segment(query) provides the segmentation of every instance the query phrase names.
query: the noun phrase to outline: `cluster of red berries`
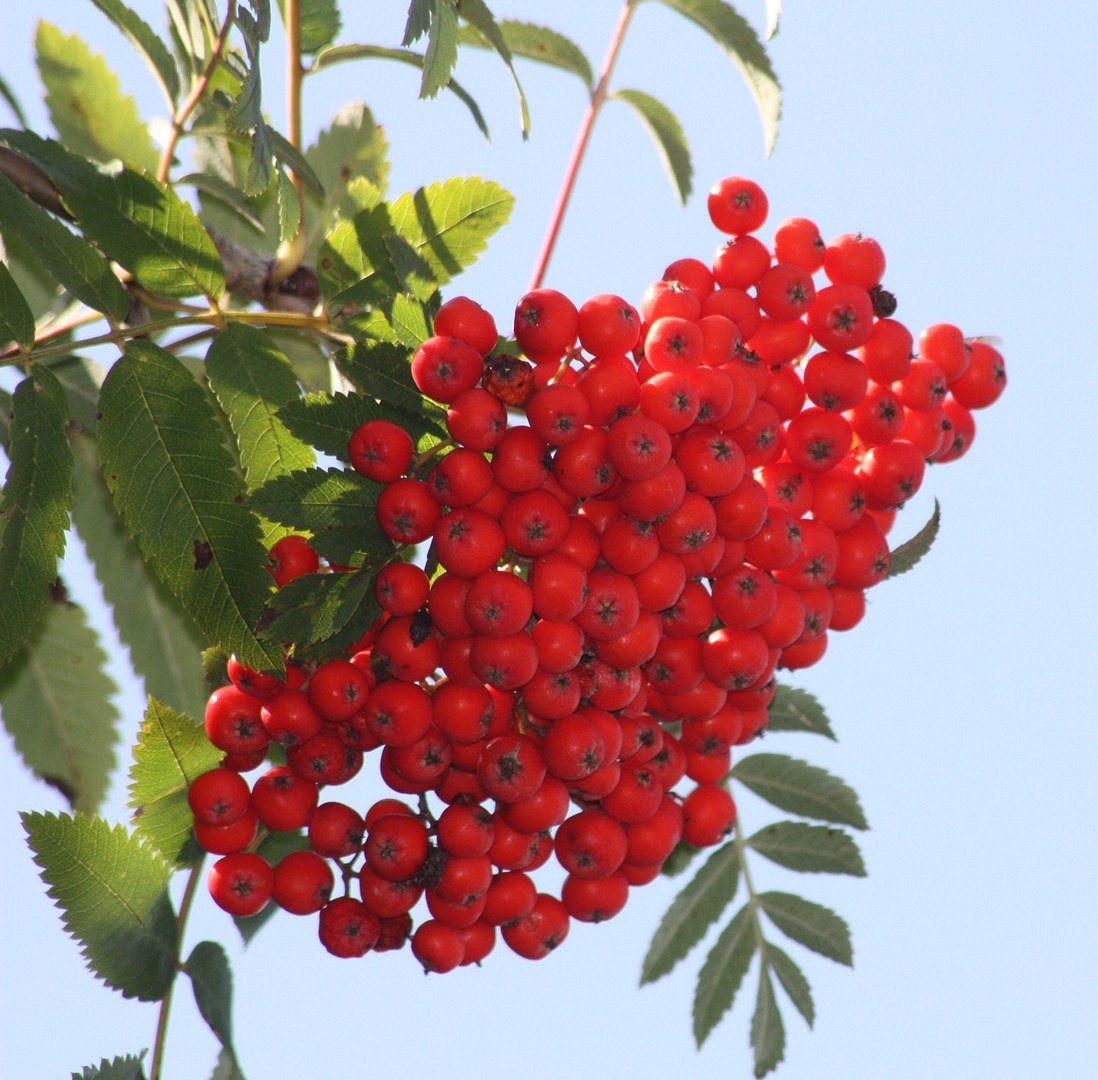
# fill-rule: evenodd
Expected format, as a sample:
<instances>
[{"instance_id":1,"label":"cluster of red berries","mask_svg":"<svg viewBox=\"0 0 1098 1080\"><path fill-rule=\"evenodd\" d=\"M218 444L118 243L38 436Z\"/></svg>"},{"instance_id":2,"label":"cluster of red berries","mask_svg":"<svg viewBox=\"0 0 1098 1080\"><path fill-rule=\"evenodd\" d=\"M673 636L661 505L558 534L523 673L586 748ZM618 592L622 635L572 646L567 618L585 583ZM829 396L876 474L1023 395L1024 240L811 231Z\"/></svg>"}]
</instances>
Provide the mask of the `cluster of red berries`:
<instances>
[{"instance_id":1,"label":"cluster of red berries","mask_svg":"<svg viewBox=\"0 0 1098 1080\"><path fill-rule=\"evenodd\" d=\"M920 488L926 463L960 458L975 434L971 410L992 404L1006 383L997 350L943 323L914 337L893 315L896 300L881 287L885 256L871 238L849 234L825 244L811 221L790 218L777 228L772 251L752 235L767 218L767 198L754 182L732 177L710 191L709 215L728 238L710 263L680 259L646 290L638 310L616 295L597 295L577 309L564 294L541 288L521 298L514 319L518 355L501 354L491 315L463 296L444 303L410 370L422 394L446 405L449 441L418 457L408 432L384 419L363 424L349 439L352 467L383 486L376 504L379 526L408 553L429 546L425 564L390 562L375 579L384 617L350 655L309 670L291 665L283 682L230 663L230 684L210 697L205 730L227 758L189 789L199 843L222 857L209 876L214 900L236 914L255 913L271 899L290 913L319 913L321 941L338 956L400 947L412 932L411 910L424 896L429 917L415 928L411 949L427 970L441 971L482 960L501 936L521 956L540 958L564 939L571 919L598 922L620 912L632 887L651 882L680 840L700 848L720 842L733 825L737 808L724 784L733 749L765 730L776 668L803 668L821 659L829 630L849 630L863 617L865 590L883 580L889 565L887 534L897 509ZM398 798L381 798L364 815L343 802L320 802L320 789L349 781L370 751L379 751L380 776ZM288 537L271 552L279 585L320 565L304 537ZM259 829L307 831L308 847L271 866L251 849ZM558 897L539 891L530 874L554 856L567 874ZM265 762L272 741L286 756L249 786L240 774ZM348 895L331 898L338 871Z\"/></svg>"}]
</instances>

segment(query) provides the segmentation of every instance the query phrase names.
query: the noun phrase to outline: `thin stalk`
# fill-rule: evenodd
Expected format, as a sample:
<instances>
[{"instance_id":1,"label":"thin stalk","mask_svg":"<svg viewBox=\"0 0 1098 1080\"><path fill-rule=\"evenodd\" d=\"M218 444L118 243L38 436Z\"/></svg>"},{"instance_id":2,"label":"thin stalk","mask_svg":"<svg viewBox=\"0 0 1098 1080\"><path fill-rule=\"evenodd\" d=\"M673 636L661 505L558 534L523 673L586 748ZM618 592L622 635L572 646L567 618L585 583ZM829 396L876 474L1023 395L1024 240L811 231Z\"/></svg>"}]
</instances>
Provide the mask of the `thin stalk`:
<instances>
[{"instance_id":1,"label":"thin stalk","mask_svg":"<svg viewBox=\"0 0 1098 1080\"><path fill-rule=\"evenodd\" d=\"M287 140L299 151L302 147L302 92L305 70L302 60L301 33L301 0L284 0L284 21L286 30ZM293 238L280 244L270 272L271 283L277 285L296 271L305 255L305 209L303 180L291 169L287 169L297 196L300 215L297 232Z\"/></svg>"},{"instance_id":2,"label":"thin stalk","mask_svg":"<svg viewBox=\"0 0 1098 1080\"><path fill-rule=\"evenodd\" d=\"M610 79L624 40L625 34L638 0L626 0L616 24L600 74L580 126L549 221L548 228L539 251L528 290L540 288L553 252L595 121L608 95Z\"/></svg>"},{"instance_id":3,"label":"thin stalk","mask_svg":"<svg viewBox=\"0 0 1098 1080\"><path fill-rule=\"evenodd\" d=\"M737 856L743 876L760 955L764 957L765 941L763 929L759 915L759 905L746 854L745 841L738 816L734 824L734 841L736 846Z\"/></svg>"},{"instance_id":4,"label":"thin stalk","mask_svg":"<svg viewBox=\"0 0 1098 1080\"><path fill-rule=\"evenodd\" d=\"M149 1080L160 1080L173 992L176 979L181 966L182 943L186 925L200 879L203 864L202 860L192 868L187 881L177 917L177 947L179 951L176 957L176 973L161 1002L150 1068Z\"/></svg>"},{"instance_id":5,"label":"thin stalk","mask_svg":"<svg viewBox=\"0 0 1098 1080\"><path fill-rule=\"evenodd\" d=\"M175 112L168 140L161 155L157 172L157 180L162 183L166 183L169 177L175 150L186 122L204 96L214 73L221 60L236 13L236 0L228 0L226 14L213 50L201 75L194 83L186 99Z\"/></svg>"}]
</instances>

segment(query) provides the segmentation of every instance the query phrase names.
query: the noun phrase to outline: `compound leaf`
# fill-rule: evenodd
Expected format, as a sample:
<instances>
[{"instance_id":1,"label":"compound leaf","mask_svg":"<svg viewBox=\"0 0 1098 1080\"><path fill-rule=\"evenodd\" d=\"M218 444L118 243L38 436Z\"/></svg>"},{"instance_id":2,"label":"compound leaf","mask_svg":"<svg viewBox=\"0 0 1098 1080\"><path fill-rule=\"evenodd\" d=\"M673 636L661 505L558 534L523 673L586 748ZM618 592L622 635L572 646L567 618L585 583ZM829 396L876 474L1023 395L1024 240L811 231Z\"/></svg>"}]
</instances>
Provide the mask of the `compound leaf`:
<instances>
[{"instance_id":1,"label":"compound leaf","mask_svg":"<svg viewBox=\"0 0 1098 1080\"><path fill-rule=\"evenodd\" d=\"M721 1018L732 1006L736 994L749 966L757 945L756 934L750 907L745 904L724 929L707 958L700 972L693 1005L693 1029L696 1043L700 1047Z\"/></svg>"},{"instance_id":2,"label":"compound leaf","mask_svg":"<svg viewBox=\"0 0 1098 1080\"><path fill-rule=\"evenodd\" d=\"M50 896L61 910L66 931L78 941L91 972L125 997L151 1001L162 999L174 978L177 943L176 920L167 889L172 869L159 855L120 825L113 826L98 817L27 813L20 815L31 848Z\"/></svg>"},{"instance_id":3,"label":"compound leaf","mask_svg":"<svg viewBox=\"0 0 1098 1080\"><path fill-rule=\"evenodd\" d=\"M134 759L129 774L129 806L135 809L134 831L172 864L189 863L188 849L192 831L193 817L187 802L187 789L196 777L218 766L223 754L210 743L201 725L150 696L133 754Z\"/></svg>"},{"instance_id":4,"label":"compound leaf","mask_svg":"<svg viewBox=\"0 0 1098 1080\"><path fill-rule=\"evenodd\" d=\"M777 892L767 892L758 895L757 899L763 910L778 929L794 940L817 953L844 965L852 966L852 947L849 928L844 920L830 909L795 895Z\"/></svg>"},{"instance_id":5,"label":"compound leaf","mask_svg":"<svg viewBox=\"0 0 1098 1080\"><path fill-rule=\"evenodd\" d=\"M333 358L337 367L360 391L419 416L426 422L438 426L444 423L446 415L445 410L422 394L413 381L410 368L411 349L393 343L378 341L368 341L354 344L336 352Z\"/></svg>"},{"instance_id":6,"label":"compound leaf","mask_svg":"<svg viewBox=\"0 0 1098 1080\"><path fill-rule=\"evenodd\" d=\"M32 637L8 664L0 670L0 712L17 750L33 773L62 793L75 810L93 812L105 797L114 763L119 714L112 698L119 690L106 671L107 657L83 610L58 596L48 606Z\"/></svg>"},{"instance_id":7,"label":"compound leaf","mask_svg":"<svg viewBox=\"0 0 1098 1080\"><path fill-rule=\"evenodd\" d=\"M639 91L626 89L613 92L610 97L624 102L634 109L651 134L681 202L685 204L691 192L693 170L690 152L682 126L672 111L656 98Z\"/></svg>"},{"instance_id":8,"label":"compound leaf","mask_svg":"<svg viewBox=\"0 0 1098 1080\"><path fill-rule=\"evenodd\" d=\"M512 52L504 34L491 11L482 0L460 0L460 13L462 18L475 29L491 49L495 50L504 62L511 76L518 97L520 109L520 127L524 139L528 138L530 127L530 117L527 99L514 67Z\"/></svg>"},{"instance_id":9,"label":"compound leaf","mask_svg":"<svg viewBox=\"0 0 1098 1080\"><path fill-rule=\"evenodd\" d=\"M734 765L730 775L761 797L779 808L800 816L849 825L858 829L869 828L856 793L843 781L821 768L785 755L758 753L742 759Z\"/></svg>"},{"instance_id":10,"label":"compound leaf","mask_svg":"<svg viewBox=\"0 0 1098 1080\"><path fill-rule=\"evenodd\" d=\"M109 373L102 389L99 452L107 484L130 531L163 583L177 596L210 640L237 654L243 664L266 672L281 668L281 652L272 642L259 642L252 630L271 589L258 519L242 504L245 488L222 441L211 401L179 360L149 342L133 342Z\"/></svg>"},{"instance_id":11,"label":"compound leaf","mask_svg":"<svg viewBox=\"0 0 1098 1080\"><path fill-rule=\"evenodd\" d=\"M283 642L305 646L322 643L346 631L352 634L352 640L361 637L380 613L373 591L375 568L366 567L360 570L328 574L308 574L294 580L273 595L268 610L275 615L267 631L271 638Z\"/></svg>"},{"instance_id":12,"label":"compound leaf","mask_svg":"<svg viewBox=\"0 0 1098 1080\"><path fill-rule=\"evenodd\" d=\"M454 0L434 0L426 47L419 95L421 99L435 98L439 90L448 84L457 61L458 39L458 21Z\"/></svg>"},{"instance_id":13,"label":"compound leaf","mask_svg":"<svg viewBox=\"0 0 1098 1080\"><path fill-rule=\"evenodd\" d=\"M928 521L915 536L893 549L891 553L889 567L886 578L891 578L907 572L915 566L930 550L938 534L940 527L940 506L935 498L934 510Z\"/></svg>"},{"instance_id":14,"label":"compound leaf","mask_svg":"<svg viewBox=\"0 0 1098 1080\"><path fill-rule=\"evenodd\" d=\"M335 0L302 0L300 7L300 25L299 30L300 46L303 53L311 54L330 44L337 36L341 28L342 20ZM285 0L279 0L279 7L284 19L285 15Z\"/></svg>"},{"instance_id":15,"label":"compound leaf","mask_svg":"<svg viewBox=\"0 0 1098 1080\"><path fill-rule=\"evenodd\" d=\"M642 965L641 984L653 982L669 972L704 936L710 926L736 895L739 877L739 865L735 845L730 843L711 855L695 876L676 897L660 923Z\"/></svg>"},{"instance_id":16,"label":"compound leaf","mask_svg":"<svg viewBox=\"0 0 1098 1080\"><path fill-rule=\"evenodd\" d=\"M72 498L72 455L65 428L68 417L64 391L56 377L43 365L35 365L31 374L20 383L14 392L8 450L10 464L0 507L0 593L4 598L4 617L0 621L0 666L11 659L34 630L48 602L50 586L57 578L59 560L64 552Z\"/></svg>"}]
</instances>

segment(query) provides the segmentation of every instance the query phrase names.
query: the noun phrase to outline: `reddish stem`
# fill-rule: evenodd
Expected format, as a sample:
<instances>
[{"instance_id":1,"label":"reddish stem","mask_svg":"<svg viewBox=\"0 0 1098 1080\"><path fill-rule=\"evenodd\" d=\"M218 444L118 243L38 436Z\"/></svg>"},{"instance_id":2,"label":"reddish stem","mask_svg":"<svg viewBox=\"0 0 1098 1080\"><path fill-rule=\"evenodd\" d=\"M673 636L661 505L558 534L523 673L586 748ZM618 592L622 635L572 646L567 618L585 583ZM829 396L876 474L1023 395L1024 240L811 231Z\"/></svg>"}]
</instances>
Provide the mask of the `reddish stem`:
<instances>
[{"instance_id":1,"label":"reddish stem","mask_svg":"<svg viewBox=\"0 0 1098 1080\"><path fill-rule=\"evenodd\" d=\"M605 59L578 133L534 268L529 287L531 291L540 287L553 252L565 213L568 205L596 118L608 94L610 78L621 48L628 25L638 0L626 0L614 29Z\"/></svg>"}]
</instances>

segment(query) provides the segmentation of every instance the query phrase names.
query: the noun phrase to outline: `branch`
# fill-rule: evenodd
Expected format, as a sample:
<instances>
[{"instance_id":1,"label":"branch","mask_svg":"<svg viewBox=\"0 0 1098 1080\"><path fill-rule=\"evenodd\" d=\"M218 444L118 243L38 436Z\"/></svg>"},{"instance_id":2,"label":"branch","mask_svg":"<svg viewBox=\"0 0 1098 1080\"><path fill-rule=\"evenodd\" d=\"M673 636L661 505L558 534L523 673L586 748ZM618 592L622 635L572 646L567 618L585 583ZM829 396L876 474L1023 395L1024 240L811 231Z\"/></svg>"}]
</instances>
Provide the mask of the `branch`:
<instances>
[{"instance_id":1,"label":"branch","mask_svg":"<svg viewBox=\"0 0 1098 1080\"><path fill-rule=\"evenodd\" d=\"M319 287L315 268L303 263L286 279L276 284L272 282L271 273L276 261L273 257L251 250L213 231L207 229L221 256L225 271L227 290L240 299L257 302L268 310L309 314L314 310L319 299ZM75 220L63 204L62 196L47 174L32 161L13 151L0 147L0 172L33 201L48 211L69 222Z\"/></svg>"}]
</instances>

